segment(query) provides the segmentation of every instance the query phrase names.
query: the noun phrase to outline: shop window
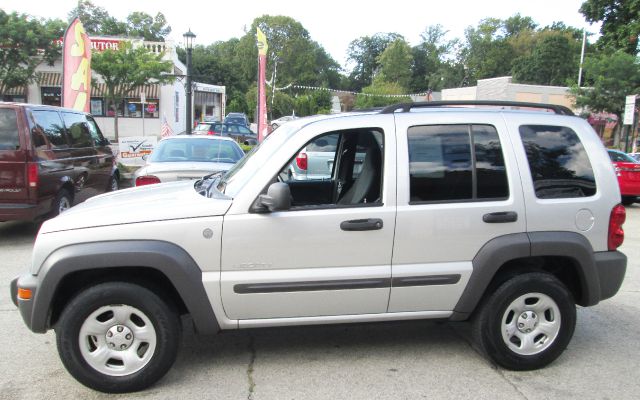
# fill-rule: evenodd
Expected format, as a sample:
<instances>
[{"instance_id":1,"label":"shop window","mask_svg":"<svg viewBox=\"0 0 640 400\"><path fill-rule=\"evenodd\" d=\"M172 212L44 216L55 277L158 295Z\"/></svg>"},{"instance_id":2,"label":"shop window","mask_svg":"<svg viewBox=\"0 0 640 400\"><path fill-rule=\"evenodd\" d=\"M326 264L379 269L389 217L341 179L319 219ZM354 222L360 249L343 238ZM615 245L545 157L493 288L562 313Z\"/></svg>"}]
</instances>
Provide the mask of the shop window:
<instances>
[{"instance_id":1,"label":"shop window","mask_svg":"<svg viewBox=\"0 0 640 400\"><path fill-rule=\"evenodd\" d=\"M103 116L105 115L104 108L104 100L101 98L91 98L90 103L90 113L94 116Z\"/></svg>"},{"instance_id":2,"label":"shop window","mask_svg":"<svg viewBox=\"0 0 640 400\"><path fill-rule=\"evenodd\" d=\"M123 117L134 118L142 118L143 105L138 98L124 99L124 105L123 109L124 113ZM159 101L156 99L148 99L148 101L144 103L144 118L159 118Z\"/></svg>"}]
</instances>

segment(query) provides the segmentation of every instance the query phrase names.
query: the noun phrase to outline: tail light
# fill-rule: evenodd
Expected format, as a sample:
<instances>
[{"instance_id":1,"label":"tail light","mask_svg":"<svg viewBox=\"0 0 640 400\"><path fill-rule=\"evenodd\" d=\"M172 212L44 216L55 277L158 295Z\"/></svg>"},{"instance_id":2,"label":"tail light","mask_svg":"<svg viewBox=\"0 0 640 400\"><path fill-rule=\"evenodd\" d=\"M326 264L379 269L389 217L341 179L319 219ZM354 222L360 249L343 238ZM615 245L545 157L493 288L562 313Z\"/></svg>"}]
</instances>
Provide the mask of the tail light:
<instances>
[{"instance_id":1,"label":"tail light","mask_svg":"<svg viewBox=\"0 0 640 400\"><path fill-rule=\"evenodd\" d=\"M27 166L27 177L28 187L31 188L37 188L39 182L38 163L33 162L29 162Z\"/></svg>"},{"instance_id":2,"label":"tail light","mask_svg":"<svg viewBox=\"0 0 640 400\"><path fill-rule=\"evenodd\" d=\"M623 205L617 204L612 210L610 216L608 235L608 251L614 251L620 246L621 246L624 240L624 232L622 226L625 221L626 217L626 211Z\"/></svg>"},{"instance_id":3,"label":"tail light","mask_svg":"<svg viewBox=\"0 0 640 400\"><path fill-rule=\"evenodd\" d=\"M302 152L300 152L296 158L296 163L298 168L302 170L307 170L308 166L308 158L306 153Z\"/></svg>"},{"instance_id":4,"label":"tail light","mask_svg":"<svg viewBox=\"0 0 640 400\"><path fill-rule=\"evenodd\" d=\"M155 176L149 175L145 175L147 176L141 176L137 177L135 182L135 186L141 186L153 184L161 183L160 179Z\"/></svg>"}]
</instances>

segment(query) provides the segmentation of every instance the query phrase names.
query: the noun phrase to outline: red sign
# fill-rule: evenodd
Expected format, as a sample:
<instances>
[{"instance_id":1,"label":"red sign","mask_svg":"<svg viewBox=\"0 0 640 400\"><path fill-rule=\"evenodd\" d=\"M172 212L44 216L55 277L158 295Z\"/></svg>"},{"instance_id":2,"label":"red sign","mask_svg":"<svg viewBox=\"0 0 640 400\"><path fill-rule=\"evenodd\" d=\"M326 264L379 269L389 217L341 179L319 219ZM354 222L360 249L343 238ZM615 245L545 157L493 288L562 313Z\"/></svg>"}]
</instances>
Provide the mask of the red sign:
<instances>
[{"instance_id":1,"label":"red sign","mask_svg":"<svg viewBox=\"0 0 640 400\"><path fill-rule=\"evenodd\" d=\"M147 105L146 110L149 113L154 113L156 110L156 105L152 103Z\"/></svg>"},{"instance_id":2,"label":"red sign","mask_svg":"<svg viewBox=\"0 0 640 400\"><path fill-rule=\"evenodd\" d=\"M68 27L63 40L63 70L62 103L63 107L72 108L79 111L90 112L90 93L91 71L90 65L91 57L91 41L86 33L82 24L77 17Z\"/></svg>"}]
</instances>

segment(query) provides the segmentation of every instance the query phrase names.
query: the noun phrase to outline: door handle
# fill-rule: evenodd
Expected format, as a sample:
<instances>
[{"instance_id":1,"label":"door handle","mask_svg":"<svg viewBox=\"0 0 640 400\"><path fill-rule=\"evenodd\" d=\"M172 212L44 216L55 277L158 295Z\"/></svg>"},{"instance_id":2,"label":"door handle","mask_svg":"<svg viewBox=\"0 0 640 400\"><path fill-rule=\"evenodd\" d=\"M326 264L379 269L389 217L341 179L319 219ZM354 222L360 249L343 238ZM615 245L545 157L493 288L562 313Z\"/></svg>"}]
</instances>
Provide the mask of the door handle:
<instances>
[{"instance_id":1,"label":"door handle","mask_svg":"<svg viewBox=\"0 0 640 400\"><path fill-rule=\"evenodd\" d=\"M518 218L517 212L506 211L508 212L498 212L490 213L483 215L483 221L486 223L503 223L516 222Z\"/></svg>"},{"instance_id":2,"label":"door handle","mask_svg":"<svg viewBox=\"0 0 640 400\"><path fill-rule=\"evenodd\" d=\"M351 220L341 222L340 228L345 231L358 231L379 230L383 228L383 223L382 219L374 218L367 219L363 219Z\"/></svg>"}]
</instances>

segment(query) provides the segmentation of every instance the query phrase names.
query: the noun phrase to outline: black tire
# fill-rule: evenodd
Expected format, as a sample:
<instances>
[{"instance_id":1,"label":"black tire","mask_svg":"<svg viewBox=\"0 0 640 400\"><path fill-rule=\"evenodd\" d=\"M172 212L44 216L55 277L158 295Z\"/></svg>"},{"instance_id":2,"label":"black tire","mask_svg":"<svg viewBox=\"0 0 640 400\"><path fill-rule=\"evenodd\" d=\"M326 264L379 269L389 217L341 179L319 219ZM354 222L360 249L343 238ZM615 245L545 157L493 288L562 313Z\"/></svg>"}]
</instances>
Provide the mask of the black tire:
<instances>
[{"instance_id":1,"label":"black tire","mask_svg":"<svg viewBox=\"0 0 640 400\"><path fill-rule=\"evenodd\" d=\"M59 355L65 367L72 376L84 385L95 390L108 393L121 393L137 391L147 388L165 375L175 361L180 337L180 319L173 305L168 304L152 291L138 285L122 282L108 282L91 287L79 293L64 309L55 327ZM94 327L103 323L104 335L81 334L87 325ZM117 313L109 314L109 310L122 310L121 315L127 315L126 322L118 322ZM127 348L118 349L124 339L123 333L132 333L125 338L129 340ZM136 329L143 331L152 339L138 339ZM98 361L98 350L108 354L103 361ZM130 360L125 353L137 355L136 363L124 360ZM130 373L126 370L132 365L138 368ZM108 371L100 371L91 365L96 365ZM120 327L127 329L121 334L113 334L122 331ZM95 359L90 355L83 354L96 354Z\"/></svg>"},{"instance_id":2,"label":"black tire","mask_svg":"<svg viewBox=\"0 0 640 400\"><path fill-rule=\"evenodd\" d=\"M629 196L623 196L621 201L624 206L630 206L639 199L637 197Z\"/></svg>"},{"instance_id":3,"label":"black tire","mask_svg":"<svg viewBox=\"0 0 640 400\"><path fill-rule=\"evenodd\" d=\"M51 217L58 216L62 212L69 208L73 206L73 198L69 191L65 189L61 189L58 193L55 198L51 208L51 214L50 212Z\"/></svg>"},{"instance_id":4,"label":"black tire","mask_svg":"<svg viewBox=\"0 0 640 400\"><path fill-rule=\"evenodd\" d=\"M116 191L120 189L119 183L118 176L114 174L110 177L107 188L107 192L109 192Z\"/></svg>"},{"instance_id":5,"label":"black tire","mask_svg":"<svg viewBox=\"0 0 640 400\"><path fill-rule=\"evenodd\" d=\"M553 275L535 272L523 274L510 279L502 284L481 303L472 321L474 340L482 352L499 365L510 370L532 370L544 367L559 357L570 341L575 328L576 318L575 302L569 290ZM546 326L553 326L554 333L546 334L539 331ZM522 304L522 308L515 306ZM521 341L521 336L526 339ZM550 304L549 308L544 304Z\"/></svg>"}]
</instances>

